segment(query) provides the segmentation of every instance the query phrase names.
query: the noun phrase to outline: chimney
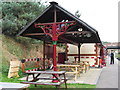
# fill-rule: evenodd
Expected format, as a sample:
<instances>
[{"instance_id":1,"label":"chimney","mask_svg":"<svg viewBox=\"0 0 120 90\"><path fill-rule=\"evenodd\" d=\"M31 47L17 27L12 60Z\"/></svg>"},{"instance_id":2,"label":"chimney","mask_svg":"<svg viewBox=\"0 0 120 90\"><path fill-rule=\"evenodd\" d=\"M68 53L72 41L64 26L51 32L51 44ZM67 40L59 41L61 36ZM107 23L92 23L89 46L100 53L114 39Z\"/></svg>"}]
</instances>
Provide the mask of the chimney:
<instances>
[{"instance_id":1,"label":"chimney","mask_svg":"<svg viewBox=\"0 0 120 90\"><path fill-rule=\"evenodd\" d=\"M57 5L58 3L54 1L50 2L48 2L52 5Z\"/></svg>"}]
</instances>

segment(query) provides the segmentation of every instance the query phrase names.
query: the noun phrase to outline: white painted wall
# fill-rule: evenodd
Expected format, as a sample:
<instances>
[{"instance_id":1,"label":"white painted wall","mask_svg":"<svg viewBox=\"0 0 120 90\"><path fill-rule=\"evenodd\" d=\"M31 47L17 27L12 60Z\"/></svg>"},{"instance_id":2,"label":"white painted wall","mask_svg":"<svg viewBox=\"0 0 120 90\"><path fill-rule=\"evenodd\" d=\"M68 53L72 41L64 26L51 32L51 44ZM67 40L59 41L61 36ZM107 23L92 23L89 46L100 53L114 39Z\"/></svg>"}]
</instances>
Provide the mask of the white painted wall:
<instances>
[{"instance_id":1,"label":"white painted wall","mask_svg":"<svg viewBox=\"0 0 120 90\"><path fill-rule=\"evenodd\" d=\"M94 52L95 48L95 43L90 43L88 44L82 44L81 47L80 54L96 54L95 50ZM78 54L78 47L74 45L70 44L66 44L68 45L68 54ZM79 60L84 61L89 61L91 66L94 65L95 61L95 60L93 59L97 57L95 56L80 56L83 57L88 57L90 58L82 58ZM74 56L68 56L69 61L67 61L72 63L74 60ZM100 47L98 50L99 51L98 54L100 51ZM92 58L90 57L94 57L94 58Z\"/></svg>"}]
</instances>

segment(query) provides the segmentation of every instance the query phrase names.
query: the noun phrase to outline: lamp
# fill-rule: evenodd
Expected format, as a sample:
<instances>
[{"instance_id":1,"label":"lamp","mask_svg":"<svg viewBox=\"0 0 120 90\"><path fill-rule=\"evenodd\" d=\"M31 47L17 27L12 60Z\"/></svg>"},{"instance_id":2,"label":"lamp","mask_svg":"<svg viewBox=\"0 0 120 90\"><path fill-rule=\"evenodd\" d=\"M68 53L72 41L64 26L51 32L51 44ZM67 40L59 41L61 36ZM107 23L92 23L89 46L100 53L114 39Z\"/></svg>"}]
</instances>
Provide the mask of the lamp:
<instances>
[{"instance_id":1,"label":"lamp","mask_svg":"<svg viewBox=\"0 0 120 90\"><path fill-rule=\"evenodd\" d=\"M79 28L78 31L80 31L80 32L84 30L81 28Z\"/></svg>"},{"instance_id":2,"label":"lamp","mask_svg":"<svg viewBox=\"0 0 120 90\"><path fill-rule=\"evenodd\" d=\"M88 33L87 32L86 37L91 37L91 35L92 34Z\"/></svg>"}]
</instances>

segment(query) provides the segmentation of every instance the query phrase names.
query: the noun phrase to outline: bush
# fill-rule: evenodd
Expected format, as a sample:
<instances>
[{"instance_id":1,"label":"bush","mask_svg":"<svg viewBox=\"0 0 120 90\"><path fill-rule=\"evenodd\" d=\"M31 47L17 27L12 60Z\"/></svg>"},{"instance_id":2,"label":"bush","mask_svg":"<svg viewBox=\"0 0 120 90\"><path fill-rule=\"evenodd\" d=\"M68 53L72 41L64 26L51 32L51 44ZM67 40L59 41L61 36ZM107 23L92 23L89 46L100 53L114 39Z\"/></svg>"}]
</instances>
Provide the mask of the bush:
<instances>
[{"instance_id":1,"label":"bush","mask_svg":"<svg viewBox=\"0 0 120 90\"><path fill-rule=\"evenodd\" d=\"M0 4L2 7L2 33L6 35L12 36L16 36L23 28L25 26L33 20L38 16L42 13L41 12L47 7L43 4L45 3L31 2L4 2L1 4L0 2Z\"/></svg>"}]
</instances>

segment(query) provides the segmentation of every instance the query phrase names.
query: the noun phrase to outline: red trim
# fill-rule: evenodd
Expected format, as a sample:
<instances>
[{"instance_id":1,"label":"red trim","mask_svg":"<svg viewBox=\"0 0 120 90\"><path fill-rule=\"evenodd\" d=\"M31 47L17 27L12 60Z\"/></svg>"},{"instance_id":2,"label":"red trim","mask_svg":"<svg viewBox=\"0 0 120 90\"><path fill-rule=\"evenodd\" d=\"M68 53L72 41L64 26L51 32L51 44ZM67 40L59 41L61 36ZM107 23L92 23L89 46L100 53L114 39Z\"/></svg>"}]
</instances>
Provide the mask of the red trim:
<instances>
[{"instance_id":1,"label":"red trim","mask_svg":"<svg viewBox=\"0 0 120 90\"><path fill-rule=\"evenodd\" d=\"M39 61L36 60L39 58L34 58L32 59L21 59L25 61L20 65L22 65L21 68L22 66L22 70L23 72L27 72L28 71L29 72L31 70L27 70L25 71L25 62L34 61L36 61L36 66L37 68L36 69L32 69L32 71L39 69L41 69L37 67L39 67ZM41 58L38 59L43 60Z\"/></svg>"},{"instance_id":2,"label":"red trim","mask_svg":"<svg viewBox=\"0 0 120 90\"><path fill-rule=\"evenodd\" d=\"M92 67L95 67L95 65L92 65Z\"/></svg>"},{"instance_id":3,"label":"red trim","mask_svg":"<svg viewBox=\"0 0 120 90\"><path fill-rule=\"evenodd\" d=\"M88 56L90 57L80 57L81 58L90 58L94 59L96 57L92 57ZM78 58L78 57L74 57L75 59Z\"/></svg>"},{"instance_id":4,"label":"red trim","mask_svg":"<svg viewBox=\"0 0 120 90\"><path fill-rule=\"evenodd\" d=\"M25 62L32 61L36 61L37 59L38 58L34 58L30 59L25 59L24 58ZM40 60L42 59L40 58L39 58Z\"/></svg>"},{"instance_id":5,"label":"red trim","mask_svg":"<svg viewBox=\"0 0 120 90\"><path fill-rule=\"evenodd\" d=\"M96 54L80 54L80 56L96 56ZM67 56L78 56L78 54L67 54Z\"/></svg>"},{"instance_id":6,"label":"red trim","mask_svg":"<svg viewBox=\"0 0 120 90\"><path fill-rule=\"evenodd\" d=\"M30 59L26 59L29 61L30 61Z\"/></svg>"},{"instance_id":7,"label":"red trim","mask_svg":"<svg viewBox=\"0 0 120 90\"><path fill-rule=\"evenodd\" d=\"M28 72L30 72L30 70L25 71Z\"/></svg>"}]
</instances>

